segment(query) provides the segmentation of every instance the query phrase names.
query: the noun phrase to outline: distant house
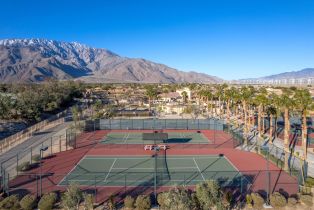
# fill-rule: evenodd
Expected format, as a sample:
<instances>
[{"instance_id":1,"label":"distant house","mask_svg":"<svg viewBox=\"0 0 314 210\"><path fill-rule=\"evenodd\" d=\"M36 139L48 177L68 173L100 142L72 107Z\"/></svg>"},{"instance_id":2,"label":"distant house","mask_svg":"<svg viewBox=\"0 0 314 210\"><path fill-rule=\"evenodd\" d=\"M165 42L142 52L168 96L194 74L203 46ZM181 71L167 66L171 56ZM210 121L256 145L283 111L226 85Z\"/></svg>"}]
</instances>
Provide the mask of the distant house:
<instances>
[{"instance_id":1,"label":"distant house","mask_svg":"<svg viewBox=\"0 0 314 210\"><path fill-rule=\"evenodd\" d=\"M183 110L187 107L185 105L173 104L165 104L167 105L163 105L162 108L163 112L166 114L181 114L185 111Z\"/></svg>"},{"instance_id":2,"label":"distant house","mask_svg":"<svg viewBox=\"0 0 314 210\"><path fill-rule=\"evenodd\" d=\"M179 100L183 99L182 98L182 96L177 92L171 92L169 93L164 93L159 95L160 100L163 102L173 102Z\"/></svg>"}]
</instances>

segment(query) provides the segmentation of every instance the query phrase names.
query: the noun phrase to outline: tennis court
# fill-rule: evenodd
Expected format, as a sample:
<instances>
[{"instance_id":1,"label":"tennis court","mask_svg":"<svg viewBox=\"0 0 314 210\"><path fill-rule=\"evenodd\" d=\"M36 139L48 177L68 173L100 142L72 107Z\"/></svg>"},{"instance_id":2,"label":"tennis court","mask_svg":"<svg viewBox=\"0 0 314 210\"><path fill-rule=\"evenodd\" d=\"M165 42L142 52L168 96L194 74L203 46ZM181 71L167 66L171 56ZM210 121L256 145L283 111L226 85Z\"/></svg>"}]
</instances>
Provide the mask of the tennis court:
<instances>
[{"instance_id":1,"label":"tennis court","mask_svg":"<svg viewBox=\"0 0 314 210\"><path fill-rule=\"evenodd\" d=\"M156 143L156 142L152 136L152 139L143 139L143 132L110 132L105 136L104 140L101 141L101 143L106 144L152 144ZM168 136L168 138L162 142L165 143L169 143L167 144L176 143L180 143L201 144L209 144L211 141L207 138L201 133L195 131L193 132L167 132Z\"/></svg>"},{"instance_id":2,"label":"tennis court","mask_svg":"<svg viewBox=\"0 0 314 210\"><path fill-rule=\"evenodd\" d=\"M156 156L85 156L78 164L58 185L68 185L71 181L83 186L162 186L185 185L195 185L200 182L207 180L217 180L223 186L240 186L248 185L249 181L238 171L226 157L217 155L211 156L207 155L201 156L170 156L160 155Z\"/></svg>"}]
</instances>

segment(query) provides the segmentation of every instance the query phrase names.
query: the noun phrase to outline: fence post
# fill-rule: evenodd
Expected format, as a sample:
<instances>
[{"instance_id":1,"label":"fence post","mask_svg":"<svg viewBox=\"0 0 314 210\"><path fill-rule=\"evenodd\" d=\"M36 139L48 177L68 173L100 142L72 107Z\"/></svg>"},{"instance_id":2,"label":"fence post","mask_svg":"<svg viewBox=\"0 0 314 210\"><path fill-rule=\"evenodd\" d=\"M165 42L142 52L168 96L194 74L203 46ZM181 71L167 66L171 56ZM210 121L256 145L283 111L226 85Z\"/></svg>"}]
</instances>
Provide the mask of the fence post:
<instances>
[{"instance_id":1,"label":"fence post","mask_svg":"<svg viewBox=\"0 0 314 210\"><path fill-rule=\"evenodd\" d=\"M59 136L59 151L60 153L62 149L61 146L61 136Z\"/></svg>"},{"instance_id":2,"label":"fence post","mask_svg":"<svg viewBox=\"0 0 314 210\"><path fill-rule=\"evenodd\" d=\"M127 177L126 179L126 173L124 176L124 187L125 185L124 190L125 193L124 193L126 196L126 188L127 184L126 186L127 180L126 182Z\"/></svg>"},{"instance_id":3,"label":"fence post","mask_svg":"<svg viewBox=\"0 0 314 210\"><path fill-rule=\"evenodd\" d=\"M50 142L50 149L51 147L50 151L51 155L50 153L51 157L53 153L52 146L53 142L52 144L53 140L52 142L53 137L51 137Z\"/></svg>"},{"instance_id":4,"label":"fence post","mask_svg":"<svg viewBox=\"0 0 314 210\"><path fill-rule=\"evenodd\" d=\"M240 192L242 195L243 191L243 183L242 174L240 177Z\"/></svg>"},{"instance_id":5,"label":"fence post","mask_svg":"<svg viewBox=\"0 0 314 210\"><path fill-rule=\"evenodd\" d=\"M18 154L20 153L17 153L16 158L17 167L16 165L17 176L19 172L18 168L19 164L19 162L18 156L20 156Z\"/></svg>"},{"instance_id":6,"label":"fence post","mask_svg":"<svg viewBox=\"0 0 314 210\"><path fill-rule=\"evenodd\" d=\"M95 200L97 200L97 186L96 181L97 183L96 179L97 179L95 174L94 179L94 183L95 193L94 191L95 195Z\"/></svg>"},{"instance_id":7,"label":"fence post","mask_svg":"<svg viewBox=\"0 0 314 210\"><path fill-rule=\"evenodd\" d=\"M39 186L38 181L38 176L36 173L36 197L40 196L39 195L38 191L39 193L39 188L38 190Z\"/></svg>"},{"instance_id":8,"label":"fence post","mask_svg":"<svg viewBox=\"0 0 314 210\"><path fill-rule=\"evenodd\" d=\"M30 164L32 164L32 150L33 150L31 146L30 151Z\"/></svg>"}]
</instances>

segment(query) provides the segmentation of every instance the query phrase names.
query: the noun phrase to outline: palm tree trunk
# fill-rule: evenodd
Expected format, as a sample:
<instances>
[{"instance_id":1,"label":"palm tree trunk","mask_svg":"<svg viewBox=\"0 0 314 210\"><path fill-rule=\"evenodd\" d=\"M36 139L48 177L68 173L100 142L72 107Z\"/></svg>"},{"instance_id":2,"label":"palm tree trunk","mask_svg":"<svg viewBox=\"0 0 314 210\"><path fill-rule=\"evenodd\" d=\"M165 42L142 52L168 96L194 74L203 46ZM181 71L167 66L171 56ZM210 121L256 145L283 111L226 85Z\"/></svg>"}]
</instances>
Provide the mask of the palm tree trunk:
<instances>
[{"instance_id":1,"label":"palm tree trunk","mask_svg":"<svg viewBox=\"0 0 314 210\"><path fill-rule=\"evenodd\" d=\"M221 100L219 96L218 103L218 105L219 109L218 107L219 113L219 117L221 117Z\"/></svg>"},{"instance_id":2,"label":"palm tree trunk","mask_svg":"<svg viewBox=\"0 0 314 210\"><path fill-rule=\"evenodd\" d=\"M275 120L275 127L274 125L275 130L274 128L275 133L274 134L274 138L277 138L278 136L278 132L277 131L278 127L277 124L278 118L276 115L274 122Z\"/></svg>"},{"instance_id":3,"label":"palm tree trunk","mask_svg":"<svg viewBox=\"0 0 314 210\"><path fill-rule=\"evenodd\" d=\"M284 166L284 170L288 170L289 169L288 160L290 153L289 148L289 144L290 128L289 113L289 109L287 108L285 108L284 113L284 143L285 159Z\"/></svg>"},{"instance_id":4,"label":"palm tree trunk","mask_svg":"<svg viewBox=\"0 0 314 210\"><path fill-rule=\"evenodd\" d=\"M261 113L262 109L262 107L260 104L258 107L258 138L261 138L261 132L262 134L261 129L261 117L262 111Z\"/></svg>"},{"instance_id":5,"label":"palm tree trunk","mask_svg":"<svg viewBox=\"0 0 314 210\"><path fill-rule=\"evenodd\" d=\"M231 101L227 100L227 124L229 124L230 120L230 116L231 114L230 109L229 105L230 107L230 102Z\"/></svg>"},{"instance_id":6,"label":"palm tree trunk","mask_svg":"<svg viewBox=\"0 0 314 210\"><path fill-rule=\"evenodd\" d=\"M243 101L243 105L244 117L244 140L246 145L248 144L247 133L248 135L247 122L247 112L246 101Z\"/></svg>"},{"instance_id":7,"label":"palm tree trunk","mask_svg":"<svg viewBox=\"0 0 314 210\"><path fill-rule=\"evenodd\" d=\"M261 121L262 119L262 128L261 126L262 131L261 129L262 134L265 134L265 119L263 111L262 114L261 119L262 117Z\"/></svg>"},{"instance_id":8,"label":"palm tree trunk","mask_svg":"<svg viewBox=\"0 0 314 210\"><path fill-rule=\"evenodd\" d=\"M211 98L211 103L210 101L211 105L210 103L211 109L211 115L212 117L214 112L213 105L213 98Z\"/></svg>"},{"instance_id":9,"label":"palm tree trunk","mask_svg":"<svg viewBox=\"0 0 314 210\"><path fill-rule=\"evenodd\" d=\"M302 143L303 155L305 161L307 158L307 126L306 111L304 110L302 114Z\"/></svg>"},{"instance_id":10,"label":"palm tree trunk","mask_svg":"<svg viewBox=\"0 0 314 210\"><path fill-rule=\"evenodd\" d=\"M270 115L270 121L269 125L270 123L269 134L269 142L272 143L273 141L273 115Z\"/></svg>"}]
</instances>

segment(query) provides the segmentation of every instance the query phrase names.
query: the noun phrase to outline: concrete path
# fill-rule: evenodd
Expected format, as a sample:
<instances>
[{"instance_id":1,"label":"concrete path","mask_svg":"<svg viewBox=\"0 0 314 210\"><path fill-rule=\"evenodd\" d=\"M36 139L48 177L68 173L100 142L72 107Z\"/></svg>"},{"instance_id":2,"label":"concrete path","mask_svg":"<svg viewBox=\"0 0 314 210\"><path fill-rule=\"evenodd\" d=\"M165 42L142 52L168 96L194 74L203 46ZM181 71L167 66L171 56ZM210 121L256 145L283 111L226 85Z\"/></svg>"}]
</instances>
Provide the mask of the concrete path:
<instances>
[{"instance_id":1,"label":"concrete path","mask_svg":"<svg viewBox=\"0 0 314 210\"><path fill-rule=\"evenodd\" d=\"M34 135L27 140L18 145L14 147L8 151L0 155L0 163L1 163L6 160L17 155L18 154L22 154L24 150L28 150L33 146L37 145L54 136L66 135L65 134L67 129L71 122L64 122L64 123L48 129L46 130L36 132ZM16 159L11 159L12 163L16 162ZM55 140L59 140L56 137Z\"/></svg>"}]
</instances>

